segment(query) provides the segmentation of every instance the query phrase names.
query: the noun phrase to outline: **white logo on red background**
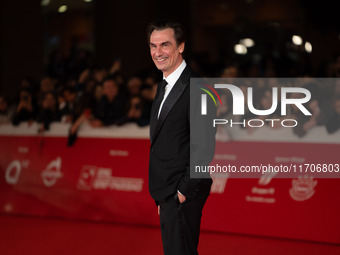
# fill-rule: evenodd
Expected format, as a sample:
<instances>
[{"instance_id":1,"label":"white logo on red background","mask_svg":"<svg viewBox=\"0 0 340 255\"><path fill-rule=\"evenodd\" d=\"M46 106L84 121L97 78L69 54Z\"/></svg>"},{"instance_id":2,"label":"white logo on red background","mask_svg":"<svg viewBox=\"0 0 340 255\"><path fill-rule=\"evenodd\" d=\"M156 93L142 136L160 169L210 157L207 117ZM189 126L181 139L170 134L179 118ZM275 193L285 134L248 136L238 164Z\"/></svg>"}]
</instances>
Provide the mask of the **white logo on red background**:
<instances>
[{"instance_id":1,"label":"white logo on red background","mask_svg":"<svg viewBox=\"0 0 340 255\"><path fill-rule=\"evenodd\" d=\"M260 178L258 182L259 185L267 185L271 182L272 178L278 173L272 171L268 171L264 173Z\"/></svg>"},{"instance_id":2,"label":"white logo on red background","mask_svg":"<svg viewBox=\"0 0 340 255\"><path fill-rule=\"evenodd\" d=\"M21 173L22 167L21 169L21 164L19 160L14 160L14 161L10 163L6 170L5 175L5 179L7 183L13 185L17 184Z\"/></svg>"},{"instance_id":3,"label":"white logo on red background","mask_svg":"<svg viewBox=\"0 0 340 255\"><path fill-rule=\"evenodd\" d=\"M80 174L80 177L77 185L78 189L85 190L91 190L92 188L93 182L95 178L96 174L97 168L96 166L84 166Z\"/></svg>"},{"instance_id":4,"label":"white logo on red background","mask_svg":"<svg viewBox=\"0 0 340 255\"><path fill-rule=\"evenodd\" d=\"M312 177L305 176L303 177L301 176L297 178L299 179L293 179L292 182L292 187L289 191L290 195L293 200L300 201L304 201L309 199L314 195L315 191L315 186L317 185L317 181L312 179L314 178Z\"/></svg>"},{"instance_id":5,"label":"white logo on red background","mask_svg":"<svg viewBox=\"0 0 340 255\"><path fill-rule=\"evenodd\" d=\"M62 161L60 157L55 158L57 159L51 161L46 168L41 174L41 177L45 186L50 187L54 185L58 180L60 178L63 176L61 169Z\"/></svg>"},{"instance_id":6,"label":"white logo on red background","mask_svg":"<svg viewBox=\"0 0 340 255\"><path fill-rule=\"evenodd\" d=\"M275 189L274 187L270 187L269 185L276 174L275 172L267 172L261 176L258 181L258 186L253 186L251 190L251 195L247 195L245 198L246 201L249 202L261 203L272 204L276 203L275 193Z\"/></svg>"},{"instance_id":7,"label":"white logo on red background","mask_svg":"<svg viewBox=\"0 0 340 255\"><path fill-rule=\"evenodd\" d=\"M108 168L104 168L93 166L84 166L80 174L79 180L77 185L78 189L85 190L105 190L107 189L112 190L127 191L142 192L144 180L141 178L136 178L120 177L112 176L112 169Z\"/></svg>"}]
</instances>

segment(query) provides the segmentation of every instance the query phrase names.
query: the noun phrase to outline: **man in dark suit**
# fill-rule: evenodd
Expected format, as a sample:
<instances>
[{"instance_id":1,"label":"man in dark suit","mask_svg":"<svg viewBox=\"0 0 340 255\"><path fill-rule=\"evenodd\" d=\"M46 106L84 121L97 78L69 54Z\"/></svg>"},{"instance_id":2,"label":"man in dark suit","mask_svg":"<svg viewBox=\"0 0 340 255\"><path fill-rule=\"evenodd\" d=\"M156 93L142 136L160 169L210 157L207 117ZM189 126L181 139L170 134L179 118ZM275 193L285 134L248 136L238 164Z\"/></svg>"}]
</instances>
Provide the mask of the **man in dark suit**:
<instances>
[{"instance_id":1,"label":"man in dark suit","mask_svg":"<svg viewBox=\"0 0 340 255\"><path fill-rule=\"evenodd\" d=\"M149 166L149 190L152 197L156 202L160 219L164 255L177 255L198 254L197 250L202 212L203 207L209 194L212 182L211 178L190 178L190 150L205 154L211 161L214 151L207 151L203 143L199 144L194 150L190 141L190 79L192 72L182 56L185 45L185 32L183 26L175 21L161 20L151 23L148 27L148 38L151 56L157 68L163 72L163 80L158 86L157 92L151 113L150 128L150 138L151 142ZM215 130L211 129L203 134L214 145Z\"/></svg>"}]
</instances>

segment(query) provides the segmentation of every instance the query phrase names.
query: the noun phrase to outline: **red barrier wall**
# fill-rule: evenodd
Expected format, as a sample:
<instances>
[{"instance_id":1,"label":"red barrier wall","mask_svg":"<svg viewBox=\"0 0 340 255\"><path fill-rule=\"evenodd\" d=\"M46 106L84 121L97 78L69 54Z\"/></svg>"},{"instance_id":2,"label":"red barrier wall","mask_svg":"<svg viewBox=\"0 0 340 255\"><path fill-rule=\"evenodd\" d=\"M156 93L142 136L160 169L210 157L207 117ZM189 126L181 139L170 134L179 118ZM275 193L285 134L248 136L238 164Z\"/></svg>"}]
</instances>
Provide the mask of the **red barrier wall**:
<instances>
[{"instance_id":1,"label":"red barrier wall","mask_svg":"<svg viewBox=\"0 0 340 255\"><path fill-rule=\"evenodd\" d=\"M60 217L152 225L158 225L158 217L155 205L148 193L148 164L149 140L141 135L128 138L107 138L80 136L73 147L66 147L67 139L65 135L34 135L27 131L25 135L0 133L0 209L1 213ZM339 179L308 178L304 179L293 178L287 179L243 179L219 178L214 180L212 191L205 208L202 228L207 230L299 239L335 243L340 243L339 231L340 227ZM251 164L255 162L268 163L277 162L277 157L286 157L292 160L302 159L311 163L322 158L330 163L339 162L338 152L340 148L339 144L298 143L229 141L225 143L218 142L217 147L228 145L231 150L224 154L223 162L229 162L234 165Z\"/></svg>"}]
</instances>

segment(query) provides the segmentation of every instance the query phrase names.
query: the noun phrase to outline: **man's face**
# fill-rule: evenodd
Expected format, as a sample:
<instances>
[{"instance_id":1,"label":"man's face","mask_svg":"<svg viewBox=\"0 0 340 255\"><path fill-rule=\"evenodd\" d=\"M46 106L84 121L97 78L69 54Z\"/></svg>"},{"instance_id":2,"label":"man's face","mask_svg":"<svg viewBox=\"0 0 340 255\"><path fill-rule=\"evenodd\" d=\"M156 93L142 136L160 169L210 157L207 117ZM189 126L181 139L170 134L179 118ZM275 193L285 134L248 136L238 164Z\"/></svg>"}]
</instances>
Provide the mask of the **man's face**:
<instances>
[{"instance_id":1,"label":"man's face","mask_svg":"<svg viewBox=\"0 0 340 255\"><path fill-rule=\"evenodd\" d=\"M76 93L68 91L67 89L64 93L64 97L66 101L70 103L74 103L76 99Z\"/></svg>"},{"instance_id":2,"label":"man's face","mask_svg":"<svg viewBox=\"0 0 340 255\"><path fill-rule=\"evenodd\" d=\"M54 94L48 93L45 97L43 101L43 106L45 109L49 109L47 108L51 109L55 107L56 101L53 95Z\"/></svg>"},{"instance_id":3,"label":"man's face","mask_svg":"<svg viewBox=\"0 0 340 255\"><path fill-rule=\"evenodd\" d=\"M117 84L113 81L112 80L108 80L103 83L103 92L107 97L109 100L110 101L114 99L117 96L118 92L119 89Z\"/></svg>"},{"instance_id":4,"label":"man's face","mask_svg":"<svg viewBox=\"0 0 340 255\"><path fill-rule=\"evenodd\" d=\"M177 45L174 34L174 30L171 28L167 28L162 30L155 30L151 33L150 40L150 48L151 56L157 68L162 71L165 77L169 75L182 63L183 59L181 54L184 50L184 43Z\"/></svg>"}]
</instances>

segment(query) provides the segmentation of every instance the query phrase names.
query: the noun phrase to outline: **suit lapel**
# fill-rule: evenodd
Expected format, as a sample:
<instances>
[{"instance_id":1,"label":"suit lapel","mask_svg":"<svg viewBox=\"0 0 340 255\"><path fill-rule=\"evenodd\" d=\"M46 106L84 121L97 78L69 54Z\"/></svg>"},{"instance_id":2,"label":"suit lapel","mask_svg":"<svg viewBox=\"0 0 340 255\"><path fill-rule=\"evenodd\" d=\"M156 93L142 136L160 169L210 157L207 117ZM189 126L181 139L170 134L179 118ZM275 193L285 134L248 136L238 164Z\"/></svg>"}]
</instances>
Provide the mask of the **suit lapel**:
<instances>
[{"instance_id":1,"label":"suit lapel","mask_svg":"<svg viewBox=\"0 0 340 255\"><path fill-rule=\"evenodd\" d=\"M183 71L180 77L175 84L170 93L166 99L163 105L161 113L158 120L157 119L157 113L156 116L152 115L153 121L149 124L153 124L154 128L151 128L152 132L151 134L152 139L152 143L154 141L161 128L169 113L184 91L190 82L190 77L191 71L189 67L187 66Z\"/></svg>"},{"instance_id":2,"label":"suit lapel","mask_svg":"<svg viewBox=\"0 0 340 255\"><path fill-rule=\"evenodd\" d=\"M150 117L150 136L151 142L152 142L154 135L156 125L157 121L157 113L155 109L155 100L154 100L152 105ZM157 90L155 97L156 99L159 95L160 91L160 85L158 85Z\"/></svg>"}]
</instances>

